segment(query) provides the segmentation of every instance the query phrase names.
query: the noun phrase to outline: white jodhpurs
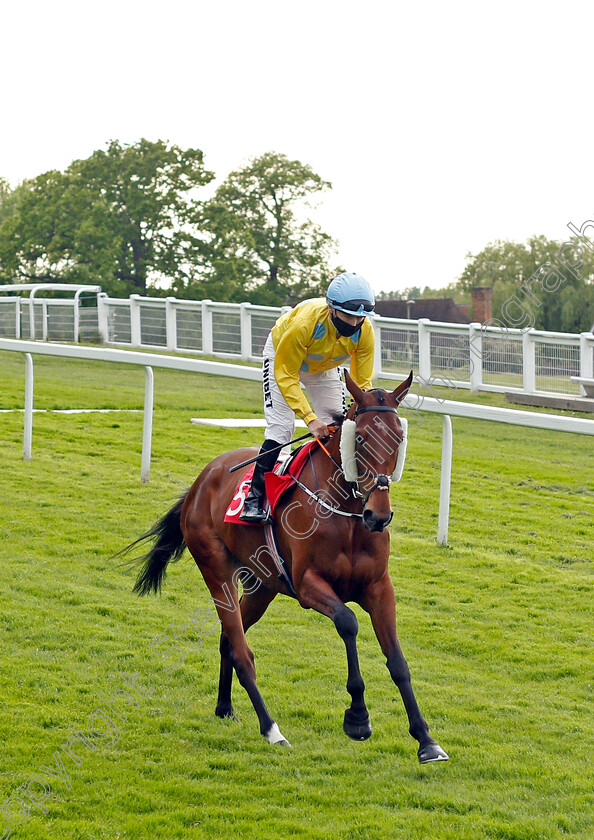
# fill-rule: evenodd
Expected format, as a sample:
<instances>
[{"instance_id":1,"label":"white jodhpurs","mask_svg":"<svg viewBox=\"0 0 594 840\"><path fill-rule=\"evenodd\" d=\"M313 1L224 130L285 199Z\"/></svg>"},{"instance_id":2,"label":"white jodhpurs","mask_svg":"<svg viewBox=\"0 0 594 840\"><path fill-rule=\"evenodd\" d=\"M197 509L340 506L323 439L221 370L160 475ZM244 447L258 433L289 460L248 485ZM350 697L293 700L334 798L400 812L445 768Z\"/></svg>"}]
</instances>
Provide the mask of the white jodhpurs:
<instances>
[{"instance_id":1,"label":"white jodhpurs","mask_svg":"<svg viewBox=\"0 0 594 840\"><path fill-rule=\"evenodd\" d=\"M274 375L274 365L275 353L271 334L269 334L263 353L263 376L264 410L266 422L265 438L281 443L288 443L295 434L295 414L286 402L279 388ZM313 410L321 421L327 424L334 422L336 416L344 413L346 404L344 387L337 367L321 373L310 373L300 372L299 378L309 395Z\"/></svg>"}]
</instances>

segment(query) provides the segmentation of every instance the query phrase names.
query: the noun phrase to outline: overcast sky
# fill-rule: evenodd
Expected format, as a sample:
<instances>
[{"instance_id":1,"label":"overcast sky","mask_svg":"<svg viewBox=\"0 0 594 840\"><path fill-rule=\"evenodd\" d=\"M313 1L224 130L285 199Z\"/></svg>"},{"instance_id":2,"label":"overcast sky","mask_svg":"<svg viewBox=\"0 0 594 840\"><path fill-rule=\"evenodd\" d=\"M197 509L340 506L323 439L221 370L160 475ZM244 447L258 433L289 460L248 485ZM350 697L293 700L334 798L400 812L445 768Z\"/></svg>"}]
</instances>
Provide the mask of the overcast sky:
<instances>
[{"instance_id":1,"label":"overcast sky","mask_svg":"<svg viewBox=\"0 0 594 840\"><path fill-rule=\"evenodd\" d=\"M231 0L147 2L102 0L91 5L65 0L21 2L4 9L0 66L2 82L0 173L13 184L53 168L62 169L114 139L130 144L143 137L203 149L206 164L220 179L252 157L273 150L308 163L334 187L311 216L341 243L336 262L367 276L376 290L397 290L413 285L443 287L463 271L466 255L501 237L521 241L538 232L563 241L570 234L565 225L594 218L592 108L594 3L590 2L431 2L417 3L335 0L301 0L293 3Z\"/></svg>"}]
</instances>

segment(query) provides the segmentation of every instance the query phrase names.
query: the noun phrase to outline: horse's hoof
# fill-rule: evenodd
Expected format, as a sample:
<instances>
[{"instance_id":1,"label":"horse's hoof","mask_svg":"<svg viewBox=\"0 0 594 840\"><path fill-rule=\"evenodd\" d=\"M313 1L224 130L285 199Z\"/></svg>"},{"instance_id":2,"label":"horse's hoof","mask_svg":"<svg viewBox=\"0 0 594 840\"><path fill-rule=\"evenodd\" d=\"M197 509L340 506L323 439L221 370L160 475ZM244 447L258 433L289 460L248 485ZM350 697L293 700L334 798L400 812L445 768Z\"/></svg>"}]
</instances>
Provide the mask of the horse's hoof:
<instances>
[{"instance_id":1,"label":"horse's hoof","mask_svg":"<svg viewBox=\"0 0 594 840\"><path fill-rule=\"evenodd\" d=\"M350 709L347 709L344 716L343 729L347 736L354 740L360 741L368 739L372 733L372 728L369 717L368 715L366 719L358 720L353 717Z\"/></svg>"},{"instance_id":2,"label":"horse's hoof","mask_svg":"<svg viewBox=\"0 0 594 840\"><path fill-rule=\"evenodd\" d=\"M436 743L432 743L418 749L418 759L421 764L423 764L440 761L445 761L449 760L448 754Z\"/></svg>"},{"instance_id":3,"label":"horse's hoof","mask_svg":"<svg viewBox=\"0 0 594 840\"><path fill-rule=\"evenodd\" d=\"M215 710L215 715L223 719L230 719L236 721L239 719L235 716L234 710L232 706L217 706Z\"/></svg>"},{"instance_id":4,"label":"horse's hoof","mask_svg":"<svg viewBox=\"0 0 594 840\"><path fill-rule=\"evenodd\" d=\"M264 736L270 744L291 747L290 743L282 734L275 721L268 732L264 734Z\"/></svg>"}]
</instances>

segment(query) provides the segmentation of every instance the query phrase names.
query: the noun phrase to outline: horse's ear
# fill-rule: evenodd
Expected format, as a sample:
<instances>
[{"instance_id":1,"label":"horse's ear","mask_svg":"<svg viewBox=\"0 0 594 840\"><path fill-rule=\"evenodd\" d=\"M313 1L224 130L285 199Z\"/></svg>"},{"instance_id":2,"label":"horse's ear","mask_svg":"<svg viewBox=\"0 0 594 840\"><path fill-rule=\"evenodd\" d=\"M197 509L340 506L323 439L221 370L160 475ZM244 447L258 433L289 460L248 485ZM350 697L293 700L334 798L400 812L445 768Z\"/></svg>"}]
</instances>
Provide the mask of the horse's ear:
<instances>
[{"instance_id":1,"label":"horse's ear","mask_svg":"<svg viewBox=\"0 0 594 840\"><path fill-rule=\"evenodd\" d=\"M345 372L345 380L346 386L349 392L355 401L359 404L363 401L363 396L365 392L357 385L346 369Z\"/></svg>"},{"instance_id":2,"label":"horse's ear","mask_svg":"<svg viewBox=\"0 0 594 840\"><path fill-rule=\"evenodd\" d=\"M398 386L393 392L393 396L397 405L404 399L408 392L411 386L413 379L413 372L412 369L407 379Z\"/></svg>"}]
</instances>

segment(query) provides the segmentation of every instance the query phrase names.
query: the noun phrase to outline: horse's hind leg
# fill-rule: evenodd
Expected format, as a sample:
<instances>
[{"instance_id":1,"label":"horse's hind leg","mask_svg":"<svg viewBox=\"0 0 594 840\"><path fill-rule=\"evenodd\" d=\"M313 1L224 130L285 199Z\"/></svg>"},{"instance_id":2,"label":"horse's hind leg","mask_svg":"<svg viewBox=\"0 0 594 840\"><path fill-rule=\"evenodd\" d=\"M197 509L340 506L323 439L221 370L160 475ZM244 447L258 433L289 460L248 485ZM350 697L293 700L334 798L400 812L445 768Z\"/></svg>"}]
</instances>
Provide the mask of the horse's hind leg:
<instances>
[{"instance_id":1,"label":"horse's hind leg","mask_svg":"<svg viewBox=\"0 0 594 840\"><path fill-rule=\"evenodd\" d=\"M251 700L259 721L261 734L272 744L290 745L269 713L257 686L254 656L247 644L244 631L237 590L233 584L230 575L228 580L221 579L214 569L215 564L200 562L200 568L216 607L222 626L222 630L230 645L229 655L239 681ZM219 569L224 568L223 564L219 564Z\"/></svg>"},{"instance_id":2,"label":"horse's hind leg","mask_svg":"<svg viewBox=\"0 0 594 840\"><path fill-rule=\"evenodd\" d=\"M231 644L223 629L220 640L220 653L221 657L218 698L215 714L222 718L235 718L231 697L233 670L233 664L231 654ZM244 593L239 601L244 633L261 618L276 594L261 585L254 592Z\"/></svg>"},{"instance_id":3,"label":"horse's hind leg","mask_svg":"<svg viewBox=\"0 0 594 840\"><path fill-rule=\"evenodd\" d=\"M233 671L233 665L231 655L231 645L225 631L221 629L220 644L220 662L219 683L217 705L214 713L219 717L236 719L231 699L231 694Z\"/></svg>"},{"instance_id":4,"label":"horse's hind leg","mask_svg":"<svg viewBox=\"0 0 594 840\"><path fill-rule=\"evenodd\" d=\"M410 671L401 649L396 630L396 612L394 591L391 579L386 575L382 580L368 589L361 605L369 612L375 632L383 652L386 656L386 664L391 676L401 695L408 717L410 734L419 742L418 757L420 763L448 760L448 755L429 734L429 728L422 715L412 688Z\"/></svg>"}]
</instances>

